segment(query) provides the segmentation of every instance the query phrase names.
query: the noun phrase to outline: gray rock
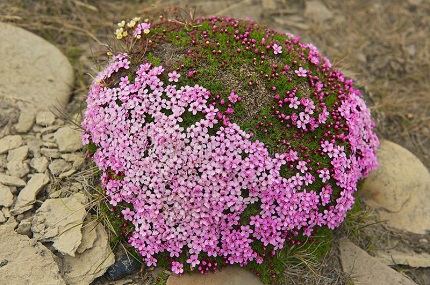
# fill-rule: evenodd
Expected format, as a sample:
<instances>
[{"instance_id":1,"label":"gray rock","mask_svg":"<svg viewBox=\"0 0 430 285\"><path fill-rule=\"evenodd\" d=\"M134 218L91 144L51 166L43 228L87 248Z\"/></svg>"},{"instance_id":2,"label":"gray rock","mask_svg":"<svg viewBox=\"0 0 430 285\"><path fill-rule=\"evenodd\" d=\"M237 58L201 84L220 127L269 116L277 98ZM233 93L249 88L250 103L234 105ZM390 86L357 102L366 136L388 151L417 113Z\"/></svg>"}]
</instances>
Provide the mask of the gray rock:
<instances>
[{"instance_id":1,"label":"gray rock","mask_svg":"<svg viewBox=\"0 0 430 285\"><path fill-rule=\"evenodd\" d=\"M63 262L64 266L64 280L69 284L89 284L96 278L104 274L109 266L115 262L114 254L112 252L110 248L108 236L102 224L98 224L95 229L97 238L91 248L81 253L76 253L76 257L68 256L64 256Z\"/></svg>"},{"instance_id":2,"label":"gray rock","mask_svg":"<svg viewBox=\"0 0 430 285\"><path fill-rule=\"evenodd\" d=\"M63 173L71 169L72 165L66 161L62 159L55 159L50 163L48 167L50 171L54 176L58 176Z\"/></svg>"},{"instance_id":3,"label":"gray rock","mask_svg":"<svg viewBox=\"0 0 430 285\"><path fill-rule=\"evenodd\" d=\"M47 110L54 105L60 109L68 103L74 80L73 70L67 58L54 46L40 37L23 29L4 23L0 23L0 38L5 39L0 44L0 52L2 55L2 63L0 66L0 96L15 99L19 108L24 112L35 114L39 111Z\"/></svg>"},{"instance_id":4,"label":"gray rock","mask_svg":"<svg viewBox=\"0 0 430 285\"><path fill-rule=\"evenodd\" d=\"M14 197L10 190L10 188L0 183L0 206L6 207L8 208L12 206L13 205Z\"/></svg>"},{"instance_id":5,"label":"gray rock","mask_svg":"<svg viewBox=\"0 0 430 285\"><path fill-rule=\"evenodd\" d=\"M350 276L354 284L371 285L377 284L380 285L391 285L395 284L404 285L416 285L414 282L387 266L368 254L360 248L347 239L339 240L340 258L343 270L347 276Z\"/></svg>"},{"instance_id":6,"label":"gray rock","mask_svg":"<svg viewBox=\"0 0 430 285\"><path fill-rule=\"evenodd\" d=\"M377 157L379 162L379 168L375 171L371 172L365 181L361 193L366 199L366 203L370 206L376 209L377 214L379 221L385 221L389 227L400 230L420 234L426 234L430 229L430 186L430 175L427 169L418 158L404 148L394 143L382 139L377 153Z\"/></svg>"},{"instance_id":7,"label":"gray rock","mask_svg":"<svg viewBox=\"0 0 430 285\"><path fill-rule=\"evenodd\" d=\"M77 253L82 253L88 249L90 249L93 247L95 242L97 238L97 232L96 228L97 224L97 220L96 222L88 222L84 224L81 231L82 233L82 238L81 243L77 249Z\"/></svg>"},{"instance_id":8,"label":"gray rock","mask_svg":"<svg viewBox=\"0 0 430 285\"><path fill-rule=\"evenodd\" d=\"M174 274L169 277L167 281L166 285L177 285L200 284L223 285L234 285L238 284L257 285L261 285L263 284L259 278L255 275L248 271L242 268L238 267L233 267L231 266L224 269L214 272L216 273L209 272L203 275L201 274L197 274L178 276Z\"/></svg>"},{"instance_id":9,"label":"gray rock","mask_svg":"<svg viewBox=\"0 0 430 285\"><path fill-rule=\"evenodd\" d=\"M19 117L18 123L14 125L15 130L19 133L27 133L32 127L34 123L35 119L35 115L32 113L25 112L21 112L20 116Z\"/></svg>"},{"instance_id":10,"label":"gray rock","mask_svg":"<svg viewBox=\"0 0 430 285\"><path fill-rule=\"evenodd\" d=\"M81 229L86 213L85 205L86 199L82 193L79 193L67 198L55 199L47 199L36 212L35 216L33 217L31 229L34 235L34 237L43 242L53 242L53 247L61 253L66 255L75 256L76 251L81 243L82 237Z\"/></svg>"},{"instance_id":11,"label":"gray rock","mask_svg":"<svg viewBox=\"0 0 430 285\"><path fill-rule=\"evenodd\" d=\"M21 146L22 144L22 137L19 135L9 135L0 139L0 154L2 154L8 152L8 151L16 148Z\"/></svg>"},{"instance_id":12,"label":"gray rock","mask_svg":"<svg viewBox=\"0 0 430 285\"><path fill-rule=\"evenodd\" d=\"M333 14L321 1L317 0L312 0L304 2L306 3L305 7L304 16L310 20L313 21L318 22L322 22L329 19L333 18Z\"/></svg>"},{"instance_id":13,"label":"gray rock","mask_svg":"<svg viewBox=\"0 0 430 285\"><path fill-rule=\"evenodd\" d=\"M20 284L37 285L41 284L62 285L66 284L62 278L57 264L51 251L40 243L32 241L27 236L16 233L13 229L13 225L9 225L9 221L0 227L0 256L4 264L0 268L0 284Z\"/></svg>"},{"instance_id":14,"label":"gray rock","mask_svg":"<svg viewBox=\"0 0 430 285\"><path fill-rule=\"evenodd\" d=\"M72 176L75 172L76 173L77 170L72 168L72 169L69 170L60 174L58 177L60 178L64 178Z\"/></svg>"},{"instance_id":15,"label":"gray rock","mask_svg":"<svg viewBox=\"0 0 430 285\"><path fill-rule=\"evenodd\" d=\"M33 175L33 176L28 182L25 188L20 191L13 209L12 210L13 215L20 214L32 208L34 203L35 203L37 194L42 190L44 186L48 184L50 180L48 175L40 173L38 173Z\"/></svg>"},{"instance_id":16,"label":"gray rock","mask_svg":"<svg viewBox=\"0 0 430 285\"><path fill-rule=\"evenodd\" d=\"M40 126L45 127L53 125L55 121L55 116L52 112L48 111L41 111L36 114L36 124Z\"/></svg>"},{"instance_id":17,"label":"gray rock","mask_svg":"<svg viewBox=\"0 0 430 285\"><path fill-rule=\"evenodd\" d=\"M40 151L40 153L44 156L48 158L58 158L60 157L60 153L57 149L41 148Z\"/></svg>"},{"instance_id":18,"label":"gray rock","mask_svg":"<svg viewBox=\"0 0 430 285\"><path fill-rule=\"evenodd\" d=\"M42 135L49 134L54 132L58 130L58 129L62 127L59 125L53 125L55 126L51 126L43 128L37 131Z\"/></svg>"},{"instance_id":19,"label":"gray rock","mask_svg":"<svg viewBox=\"0 0 430 285\"><path fill-rule=\"evenodd\" d=\"M58 147L61 152L74 152L80 150L82 147L82 141L80 132L74 129L73 130L70 126L66 126L61 128L54 134L54 136L56 141L58 145Z\"/></svg>"},{"instance_id":20,"label":"gray rock","mask_svg":"<svg viewBox=\"0 0 430 285\"><path fill-rule=\"evenodd\" d=\"M48 167L49 162L47 158L45 157L36 157L38 158L33 158L30 163L30 166L34 169L39 173L44 173Z\"/></svg>"},{"instance_id":21,"label":"gray rock","mask_svg":"<svg viewBox=\"0 0 430 285\"><path fill-rule=\"evenodd\" d=\"M26 185L26 182L21 179L17 177L10 176L2 173L0 173L0 183L1 183L7 186L13 186L22 187Z\"/></svg>"},{"instance_id":22,"label":"gray rock","mask_svg":"<svg viewBox=\"0 0 430 285\"><path fill-rule=\"evenodd\" d=\"M9 209L10 208L2 208L1 211L6 218L8 218L12 217L11 213Z\"/></svg>"}]
</instances>

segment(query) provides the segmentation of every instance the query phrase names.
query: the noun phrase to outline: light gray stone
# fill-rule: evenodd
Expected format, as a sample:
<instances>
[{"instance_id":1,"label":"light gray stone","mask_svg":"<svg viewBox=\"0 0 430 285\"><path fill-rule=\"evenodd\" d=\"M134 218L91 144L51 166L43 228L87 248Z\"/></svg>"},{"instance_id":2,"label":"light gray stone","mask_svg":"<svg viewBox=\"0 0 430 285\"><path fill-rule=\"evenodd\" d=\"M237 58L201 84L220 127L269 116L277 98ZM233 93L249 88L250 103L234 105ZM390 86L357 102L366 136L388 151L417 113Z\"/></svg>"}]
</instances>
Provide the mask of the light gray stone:
<instances>
[{"instance_id":1,"label":"light gray stone","mask_svg":"<svg viewBox=\"0 0 430 285\"><path fill-rule=\"evenodd\" d=\"M48 184L50 180L48 175L40 173L36 173L38 174L34 174L25 187L20 191L13 209L12 210L13 215L20 214L32 208L34 203L35 203L37 194L42 190L44 186Z\"/></svg>"},{"instance_id":2,"label":"light gray stone","mask_svg":"<svg viewBox=\"0 0 430 285\"><path fill-rule=\"evenodd\" d=\"M8 208L12 206L13 205L14 197L12 193L11 192L9 187L4 185L0 183L0 206L6 207Z\"/></svg>"},{"instance_id":3,"label":"light gray stone","mask_svg":"<svg viewBox=\"0 0 430 285\"><path fill-rule=\"evenodd\" d=\"M7 220L3 212L1 210L0 212L0 224L6 222Z\"/></svg>"},{"instance_id":4,"label":"light gray stone","mask_svg":"<svg viewBox=\"0 0 430 285\"><path fill-rule=\"evenodd\" d=\"M40 126L45 127L53 125L55 121L55 116L52 112L48 111L41 111L36 114L36 124Z\"/></svg>"},{"instance_id":5,"label":"light gray stone","mask_svg":"<svg viewBox=\"0 0 430 285\"><path fill-rule=\"evenodd\" d=\"M329 19L333 18L333 14L321 1L317 0L311 0L305 2L305 7L304 16L310 20L313 21L318 22L322 22Z\"/></svg>"},{"instance_id":6,"label":"light gray stone","mask_svg":"<svg viewBox=\"0 0 430 285\"><path fill-rule=\"evenodd\" d=\"M65 172L63 172L57 177L61 178L64 178L72 176L75 172L76 173L77 170L72 168L72 169L69 170Z\"/></svg>"},{"instance_id":7,"label":"light gray stone","mask_svg":"<svg viewBox=\"0 0 430 285\"><path fill-rule=\"evenodd\" d=\"M53 247L63 254L73 256L81 243L82 237L81 229L86 213L85 205L86 199L82 193L79 193L67 198L47 199L36 212L35 216L33 218L31 228L35 238L43 242L53 242Z\"/></svg>"},{"instance_id":8,"label":"light gray stone","mask_svg":"<svg viewBox=\"0 0 430 285\"><path fill-rule=\"evenodd\" d=\"M347 239L343 239L339 241L340 258L343 270L347 276L350 276L354 284L371 285L417 285L414 282L387 266L368 254L359 247Z\"/></svg>"},{"instance_id":9,"label":"light gray stone","mask_svg":"<svg viewBox=\"0 0 430 285\"><path fill-rule=\"evenodd\" d=\"M10 218L12 216L10 211L9 208L2 208L1 210L4 215L6 218Z\"/></svg>"},{"instance_id":10,"label":"light gray stone","mask_svg":"<svg viewBox=\"0 0 430 285\"><path fill-rule=\"evenodd\" d=\"M39 242L35 242L28 237L17 233L13 229L13 225L9 225L9 221L0 227L0 256L5 265L0 267L0 284L20 284L37 285L41 284L62 285L66 284L62 278L57 264L51 251L49 250Z\"/></svg>"},{"instance_id":11,"label":"light gray stone","mask_svg":"<svg viewBox=\"0 0 430 285\"><path fill-rule=\"evenodd\" d=\"M63 262L64 266L64 280L69 284L89 284L96 278L104 274L109 266L115 262L114 254L112 252L110 248L108 236L102 224L98 224L95 229L97 238L90 249L88 249L81 253L76 253L75 257L69 256L64 256Z\"/></svg>"},{"instance_id":12,"label":"light gray stone","mask_svg":"<svg viewBox=\"0 0 430 285\"><path fill-rule=\"evenodd\" d=\"M62 159L55 159L50 163L48 167L50 171L54 176L58 176L63 173L66 172L71 169L72 165L66 161Z\"/></svg>"},{"instance_id":13,"label":"light gray stone","mask_svg":"<svg viewBox=\"0 0 430 285\"><path fill-rule=\"evenodd\" d=\"M49 164L49 162L47 158L45 157L36 157L38 158L33 158L30 163L30 166L34 169L39 173L44 173L47 168Z\"/></svg>"},{"instance_id":14,"label":"light gray stone","mask_svg":"<svg viewBox=\"0 0 430 285\"><path fill-rule=\"evenodd\" d=\"M26 185L26 182L21 179L17 177L10 176L2 173L0 173L0 183L1 183L7 186L13 186L22 187Z\"/></svg>"},{"instance_id":15,"label":"light gray stone","mask_svg":"<svg viewBox=\"0 0 430 285\"><path fill-rule=\"evenodd\" d=\"M10 150L20 147L22 144L22 137L19 135L9 135L0 139L0 154L2 154L7 152Z\"/></svg>"},{"instance_id":16,"label":"light gray stone","mask_svg":"<svg viewBox=\"0 0 430 285\"><path fill-rule=\"evenodd\" d=\"M378 169L372 172L366 179L362 189L361 193L366 199L366 203L370 206L376 209L378 219L385 222L389 227L400 230L420 234L425 234L430 231L430 188L430 175L427 169L418 158L404 148L394 143L385 140L381 140L377 155L379 163Z\"/></svg>"},{"instance_id":17,"label":"light gray stone","mask_svg":"<svg viewBox=\"0 0 430 285\"><path fill-rule=\"evenodd\" d=\"M2 54L2 63L0 66L0 95L16 100L18 106L22 111L34 114L43 110L48 110L54 106L61 109L68 103L71 93L74 80L73 69L66 57L54 46L40 37L23 29L4 23L0 23L0 38L5 40L0 41L0 54Z\"/></svg>"},{"instance_id":18,"label":"light gray stone","mask_svg":"<svg viewBox=\"0 0 430 285\"><path fill-rule=\"evenodd\" d=\"M82 141L80 132L77 130L73 129L69 126L65 126L65 127L60 128L54 135L56 141L58 145L59 150L62 152L74 152L80 150L82 147Z\"/></svg>"},{"instance_id":19,"label":"light gray stone","mask_svg":"<svg viewBox=\"0 0 430 285\"><path fill-rule=\"evenodd\" d=\"M21 112L20 116L19 117L18 123L14 125L15 130L19 133L27 133L32 127L34 123L35 119L35 115L32 113L25 112Z\"/></svg>"},{"instance_id":20,"label":"light gray stone","mask_svg":"<svg viewBox=\"0 0 430 285\"><path fill-rule=\"evenodd\" d=\"M40 157L41 155L41 149L42 141L39 139L35 137L33 137L27 139L27 145L29 149L30 154L34 157Z\"/></svg>"},{"instance_id":21,"label":"light gray stone","mask_svg":"<svg viewBox=\"0 0 430 285\"><path fill-rule=\"evenodd\" d=\"M182 276L172 275L168 278L166 285L177 285L200 284L223 285L235 285L239 284L254 285L263 285L262 281L255 275L248 271L242 268L230 266L226 268L215 272L216 273L209 272L203 275L198 273L190 275L186 274Z\"/></svg>"}]
</instances>

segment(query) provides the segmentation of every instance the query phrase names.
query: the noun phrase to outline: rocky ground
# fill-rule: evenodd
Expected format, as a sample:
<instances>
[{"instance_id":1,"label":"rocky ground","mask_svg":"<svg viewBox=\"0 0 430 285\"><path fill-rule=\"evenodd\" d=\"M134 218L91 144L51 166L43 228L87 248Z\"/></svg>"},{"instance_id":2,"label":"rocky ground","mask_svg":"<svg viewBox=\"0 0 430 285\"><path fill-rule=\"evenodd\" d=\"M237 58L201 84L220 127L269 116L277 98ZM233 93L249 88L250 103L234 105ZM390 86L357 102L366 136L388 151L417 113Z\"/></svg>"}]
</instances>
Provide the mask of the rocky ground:
<instances>
[{"instance_id":1,"label":"rocky ground","mask_svg":"<svg viewBox=\"0 0 430 285\"><path fill-rule=\"evenodd\" d=\"M77 128L61 114L65 114L79 122L78 111L92 77L103 62L104 43L110 43L113 24L124 18L138 15L161 6L180 4L174 1L131 1L126 5L120 1L14 1L0 4L0 21L10 25L0 24L2 62L0 72L0 284L156 284L155 275L144 269L118 281L109 281L104 272L114 261L105 228L97 224L86 187L91 171L86 164ZM320 267L325 268L317 278L297 277L297 284L391 284L430 284L430 248L429 244L430 218L430 176L428 170L430 166L430 60L430 2L423 0L364 1L318 0L297 1L263 0L221 1L190 1L198 13L251 18L272 28L301 35L304 42L312 42L343 72L354 79L364 92L378 122L378 134L383 139L378 156L381 167L367 179L361 194L367 206L368 220L361 217L351 217L354 223L342 226L337 232L332 254ZM234 284L236 278L243 278L240 284L259 284L252 276L234 270L199 281L170 277L167 284ZM53 45L32 34L14 27L22 27L50 41Z\"/></svg>"}]
</instances>

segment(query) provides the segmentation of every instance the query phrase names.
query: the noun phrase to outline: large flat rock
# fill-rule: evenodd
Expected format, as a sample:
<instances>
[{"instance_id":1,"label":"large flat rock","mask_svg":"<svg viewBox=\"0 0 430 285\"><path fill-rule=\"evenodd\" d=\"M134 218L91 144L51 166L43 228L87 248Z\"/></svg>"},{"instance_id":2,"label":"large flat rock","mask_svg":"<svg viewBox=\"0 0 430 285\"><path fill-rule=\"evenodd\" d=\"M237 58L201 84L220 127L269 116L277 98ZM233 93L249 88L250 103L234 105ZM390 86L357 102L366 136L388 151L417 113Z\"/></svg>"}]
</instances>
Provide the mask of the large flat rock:
<instances>
[{"instance_id":1,"label":"large flat rock","mask_svg":"<svg viewBox=\"0 0 430 285\"><path fill-rule=\"evenodd\" d=\"M209 272L205 274L200 274L198 273L190 275L186 274L182 276L171 275L167 281L166 285L188 285L193 284L216 285L263 285L260 279L255 275L249 272L242 268L230 266L224 269L214 272L216 273Z\"/></svg>"},{"instance_id":2,"label":"large flat rock","mask_svg":"<svg viewBox=\"0 0 430 285\"><path fill-rule=\"evenodd\" d=\"M371 172L365 181L361 193L366 199L366 203L377 210L378 220L386 222L389 227L399 230L419 234L427 234L430 230L430 175L427 169L419 159L406 149L394 143L385 140L381 140L377 155L379 166L377 170Z\"/></svg>"},{"instance_id":3,"label":"large flat rock","mask_svg":"<svg viewBox=\"0 0 430 285\"><path fill-rule=\"evenodd\" d=\"M0 228L0 257L2 265L0 268L0 284L21 284L36 285L40 284L61 285L66 284L60 274L58 266L54 259L53 253L40 243L30 240L27 236L16 233L13 228L7 225L2 225Z\"/></svg>"},{"instance_id":4,"label":"large flat rock","mask_svg":"<svg viewBox=\"0 0 430 285\"><path fill-rule=\"evenodd\" d=\"M26 30L4 23L0 23L0 53L2 56L0 67L0 96L9 99L14 102L21 110L35 114L37 111L46 110L53 106L60 107L64 106L68 103L74 80L73 69L68 60L56 47L40 37Z\"/></svg>"},{"instance_id":5,"label":"large flat rock","mask_svg":"<svg viewBox=\"0 0 430 285\"><path fill-rule=\"evenodd\" d=\"M343 239L339 241L340 257L343 270L349 277L350 275L354 284L369 285L417 285L414 282L397 272L395 270L380 262L375 258L371 256L359 247L347 239Z\"/></svg>"}]
</instances>

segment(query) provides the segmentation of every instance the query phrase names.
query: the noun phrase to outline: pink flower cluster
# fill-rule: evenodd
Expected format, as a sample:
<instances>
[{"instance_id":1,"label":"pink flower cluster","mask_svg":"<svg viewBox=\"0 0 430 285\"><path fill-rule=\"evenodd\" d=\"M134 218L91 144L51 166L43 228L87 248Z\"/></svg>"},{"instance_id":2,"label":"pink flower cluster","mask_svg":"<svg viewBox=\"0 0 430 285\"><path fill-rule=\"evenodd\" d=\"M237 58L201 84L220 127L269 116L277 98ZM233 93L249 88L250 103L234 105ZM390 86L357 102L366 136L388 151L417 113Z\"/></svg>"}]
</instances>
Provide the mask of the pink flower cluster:
<instances>
[{"instance_id":1,"label":"pink flower cluster","mask_svg":"<svg viewBox=\"0 0 430 285\"><path fill-rule=\"evenodd\" d=\"M354 202L353 194L356 190L357 182L376 166L375 150L378 144L368 110L358 91L351 89L336 111L330 111L346 121L349 132L343 139L350 146L348 152L337 141L321 140L320 153L331 161L331 168L312 169L308 161L301 159L295 150L283 153L269 154L267 147L232 122L209 101L211 93L201 85L177 87L181 75L175 71L167 73L162 66L153 66L149 63L142 64L132 74L133 80L120 76L121 72L129 69L130 61L127 54L120 54L112 58L108 67L98 75L90 90L83 122L83 144L93 143L98 147L92 158L102 172L102 185L112 206L124 202L131 206L122 211L123 217L134 225L134 230L129 239L130 244L137 249L148 266L157 265L157 253L168 252L172 258L177 258L188 248L186 263L193 268L200 264L199 254L204 253L211 257L222 256L231 264L237 263L243 265L254 260L261 263L262 257L251 246L257 240L276 249L283 248L289 234L301 230L306 235L310 235L316 226L326 226L333 229L339 225ZM320 111L317 119L310 117L316 110L314 100L306 98L299 99L292 90L290 97L281 102L292 108L302 110L292 119L296 127L305 131L326 123L329 112L325 109ZM241 224L241 216L248 205L260 203L260 212L251 216L249 224ZM181 126L185 112L202 115L202 119L187 127ZM293 164L295 174L288 177L281 176L281 168ZM178 274L183 272L184 264L174 261L171 269ZM327 183L333 180L341 190L338 197L332 198L333 186ZM242 100L232 89L228 100L233 103ZM298 76L306 77L309 72L301 67L295 71ZM275 55L282 52L282 46L273 45ZM313 61L317 62L315 51L309 54ZM118 84L110 86L113 77L117 77ZM322 186L316 189L316 181Z\"/></svg>"}]
</instances>

